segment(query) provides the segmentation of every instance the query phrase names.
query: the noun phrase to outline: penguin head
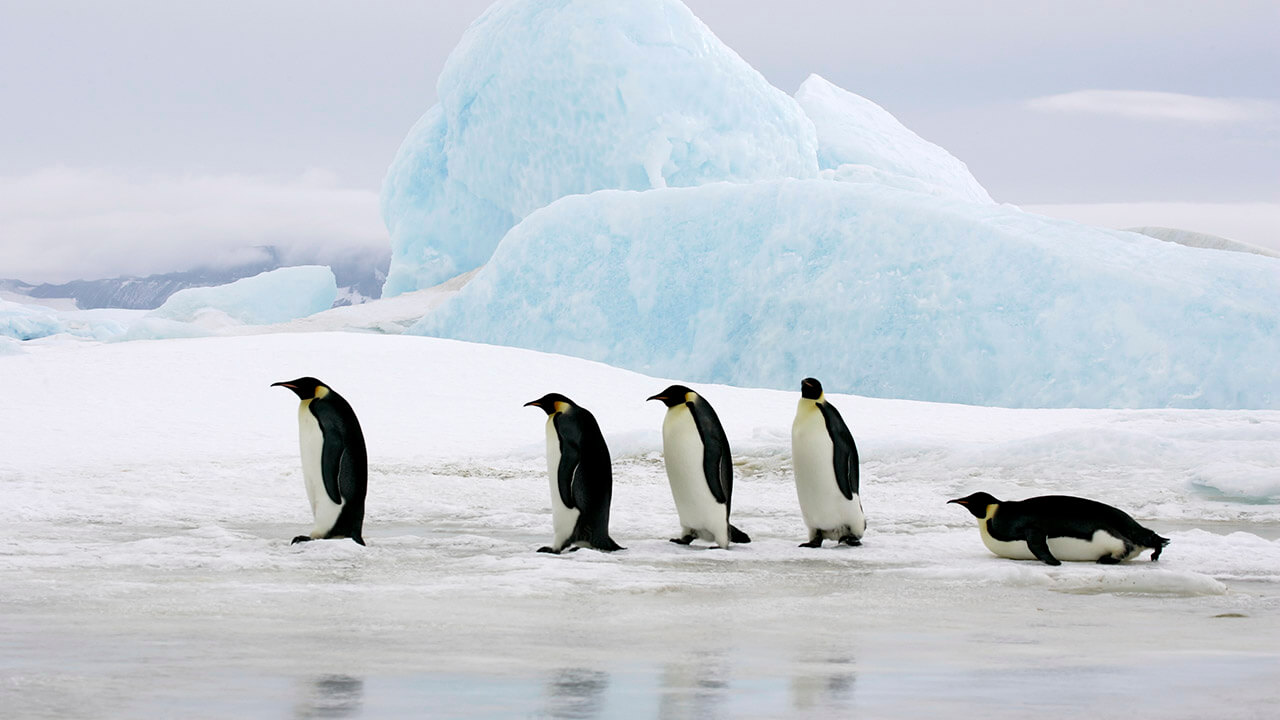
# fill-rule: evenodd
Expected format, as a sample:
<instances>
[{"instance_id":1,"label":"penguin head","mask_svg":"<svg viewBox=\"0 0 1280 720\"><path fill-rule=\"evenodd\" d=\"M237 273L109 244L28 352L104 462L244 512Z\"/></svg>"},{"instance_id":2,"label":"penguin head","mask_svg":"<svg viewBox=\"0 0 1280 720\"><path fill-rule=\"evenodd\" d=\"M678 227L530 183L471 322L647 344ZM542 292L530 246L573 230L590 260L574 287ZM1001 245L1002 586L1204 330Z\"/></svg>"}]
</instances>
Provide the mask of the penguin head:
<instances>
[{"instance_id":1,"label":"penguin head","mask_svg":"<svg viewBox=\"0 0 1280 720\"><path fill-rule=\"evenodd\" d=\"M993 496L985 492L977 492L965 497L949 500L947 504L955 503L960 505L965 508L978 519L986 517L989 506L1001 504L999 500Z\"/></svg>"},{"instance_id":2,"label":"penguin head","mask_svg":"<svg viewBox=\"0 0 1280 720\"><path fill-rule=\"evenodd\" d=\"M818 400L822 398L823 394L822 384L816 379L811 377L802 380L801 385L802 398L812 400Z\"/></svg>"},{"instance_id":3,"label":"penguin head","mask_svg":"<svg viewBox=\"0 0 1280 720\"><path fill-rule=\"evenodd\" d=\"M691 401L690 395L697 395L691 389L685 386L676 384L670 386L658 394L647 398L647 401L652 400L657 400L662 401L669 409L685 403Z\"/></svg>"},{"instance_id":4,"label":"penguin head","mask_svg":"<svg viewBox=\"0 0 1280 720\"><path fill-rule=\"evenodd\" d=\"M534 406L544 410L549 417L557 412L564 412L575 406L572 400L561 394L557 393L549 393L539 398L524 404L525 407Z\"/></svg>"},{"instance_id":5,"label":"penguin head","mask_svg":"<svg viewBox=\"0 0 1280 720\"><path fill-rule=\"evenodd\" d=\"M278 386L290 389L303 401L323 398L332 391L317 378L307 376L288 381L272 383L271 387Z\"/></svg>"}]
</instances>

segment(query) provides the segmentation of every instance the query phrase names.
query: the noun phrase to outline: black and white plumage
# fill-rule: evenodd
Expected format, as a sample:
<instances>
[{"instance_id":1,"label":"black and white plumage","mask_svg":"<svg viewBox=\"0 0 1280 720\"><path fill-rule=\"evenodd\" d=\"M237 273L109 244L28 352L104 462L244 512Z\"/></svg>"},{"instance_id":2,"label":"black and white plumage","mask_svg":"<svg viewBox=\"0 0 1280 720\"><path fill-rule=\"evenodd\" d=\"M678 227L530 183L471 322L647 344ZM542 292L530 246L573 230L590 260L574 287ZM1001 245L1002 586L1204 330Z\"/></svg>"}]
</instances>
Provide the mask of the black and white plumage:
<instances>
[{"instance_id":1,"label":"black and white plumage","mask_svg":"<svg viewBox=\"0 0 1280 720\"><path fill-rule=\"evenodd\" d=\"M683 533L671 542L687 545L697 538L713 542L720 548L727 548L730 542L749 543L751 538L729 522L733 489L733 469L729 443L715 410L705 398L684 385L673 385L647 400L659 400L668 407L663 424L664 462Z\"/></svg>"},{"instance_id":2,"label":"black and white plumage","mask_svg":"<svg viewBox=\"0 0 1280 720\"><path fill-rule=\"evenodd\" d=\"M1113 564L1136 557L1147 549L1153 550L1151 561L1157 561L1168 540L1136 522L1131 516L1115 507L1090 499L1061 495L1033 497L1022 501L1003 502L983 491L949 501L965 507L978 521L981 537L987 548L998 556L1013 559L1037 559L1050 565L1059 565L1063 561L1080 561Z\"/></svg>"},{"instance_id":3,"label":"black and white plumage","mask_svg":"<svg viewBox=\"0 0 1280 720\"><path fill-rule=\"evenodd\" d=\"M364 546L362 531L367 489L367 452L360 425L352 408L342 396L312 376L271 384L291 389L301 400L298 414L301 457L304 480L315 523L310 534L294 537L293 543L332 538L350 538Z\"/></svg>"},{"instance_id":4,"label":"black and white plumage","mask_svg":"<svg viewBox=\"0 0 1280 720\"><path fill-rule=\"evenodd\" d=\"M611 461L608 449L595 416L560 393L550 393L525 405L543 409L549 415L546 423L547 457L553 512L553 540L551 545L539 548L539 552L560 553L567 548L585 547L603 551L624 550L610 537L608 528L612 489Z\"/></svg>"},{"instance_id":5,"label":"black and white plumage","mask_svg":"<svg viewBox=\"0 0 1280 720\"><path fill-rule=\"evenodd\" d=\"M792 428L793 469L799 502L810 539L800 547L820 547L825 538L853 546L860 545L867 526L861 503L859 459L857 448L851 433L837 409L826 400L821 383L812 377L801 382L802 394Z\"/></svg>"}]
</instances>

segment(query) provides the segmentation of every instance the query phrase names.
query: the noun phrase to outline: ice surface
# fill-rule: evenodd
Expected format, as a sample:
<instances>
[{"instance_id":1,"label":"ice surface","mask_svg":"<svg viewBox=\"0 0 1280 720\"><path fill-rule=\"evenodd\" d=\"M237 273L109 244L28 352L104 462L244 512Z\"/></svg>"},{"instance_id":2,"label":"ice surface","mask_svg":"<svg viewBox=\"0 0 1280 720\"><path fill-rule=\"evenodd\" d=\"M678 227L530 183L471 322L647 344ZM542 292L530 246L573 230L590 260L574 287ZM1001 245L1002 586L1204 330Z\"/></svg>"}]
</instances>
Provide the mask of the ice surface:
<instances>
[{"instance_id":1,"label":"ice surface","mask_svg":"<svg viewBox=\"0 0 1280 720\"><path fill-rule=\"evenodd\" d=\"M0 458L7 520L0 528L0 699L12 717L225 717L280 716L623 717L814 716L1022 718L1111 713L1168 718L1265 716L1279 699L1280 497L1253 503L1206 495L1196 484L1280 468L1280 411L1009 410L831 395L860 443L868 532L862 548L800 549L805 534L790 473L789 429L799 392L695 385L715 405L735 451L735 522L755 539L726 552L676 547L665 540L679 529L661 461L662 407L645 399L671 382L572 358L429 338L324 332L148 342L31 344L23 355L0 358L0 436L10 440ZM1066 492L1104 499L1173 540L1159 563L1046 565L997 559L982 546L972 517L944 501L980 489L1008 498ZM339 541L290 546L287 539L311 524L297 456L296 397L268 383L304 374L320 376L351 401L368 437L371 475L365 548ZM534 553L551 532L541 415L522 403L554 389L594 411L614 457L613 532L629 550L610 556L585 550L558 558Z\"/></svg>"},{"instance_id":2,"label":"ice surface","mask_svg":"<svg viewBox=\"0 0 1280 720\"><path fill-rule=\"evenodd\" d=\"M940 195L946 194L979 203L992 203L991 198L969 171L965 164L940 147L921 138L903 125L888 112L873 102L836 86L818 75L811 75L801 86L795 97L815 126L819 143L818 158L821 169L837 171L835 179L879 182Z\"/></svg>"},{"instance_id":3,"label":"ice surface","mask_svg":"<svg viewBox=\"0 0 1280 720\"><path fill-rule=\"evenodd\" d=\"M1104 230L1023 213L1015 208L941 199L880 185L789 180L638 192L606 191L563 199L526 219L509 233L491 260L459 295L413 328L413 332L569 354L655 374L747 386L789 388L808 375L818 377L832 390L875 396L1020 407L1280 407L1280 377L1273 358L1280 357L1280 262L1268 257L1192 249L1125 232Z\"/></svg>"},{"instance_id":4,"label":"ice surface","mask_svg":"<svg viewBox=\"0 0 1280 720\"><path fill-rule=\"evenodd\" d=\"M384 296L434 285L485 262L507 229L535 210L563 196L610 188L635 190L788 177L817 176L817 140L813 125L793 99L771 85L676 0L648 0L623 4L568 0L512 0L496 3L469 28L447 62L436 87L439 100L412 129L389 169L382 195L383 215L392 236L393 258Z\"/></svg>"},{"instance_id":5,"label":"ice surface","mask_svg":"<svg viewBox=\"0 0 1280 720\"><path fill-rule=\"evenodd\" d=\"M211 310L223 313L230 321L251 324L278 323L310 315L331 308L338 292L334 275L328 267L311 265L281 268L238 280L222 286L184 289L173 294L158 308L150 313L149 317L182 322L197 322ZM216 320L210 324L223 326L227 323Z\"/></svg>"},{"instance_id":6,"label":"ice surface","mask_svg":"<svg viewBox=\"0 0 1280 720\"><path fill-rule=\"evenodd\" d=\"M1128 228L1129 231L1144 234L1162 240L1192 247L1215 249L1234 252L1241 252L1257 254L1280 258L1280 251L1236 241L1209 234L1190 231L1182 229L1150 226Z\"/></svg>"}]
</instances>

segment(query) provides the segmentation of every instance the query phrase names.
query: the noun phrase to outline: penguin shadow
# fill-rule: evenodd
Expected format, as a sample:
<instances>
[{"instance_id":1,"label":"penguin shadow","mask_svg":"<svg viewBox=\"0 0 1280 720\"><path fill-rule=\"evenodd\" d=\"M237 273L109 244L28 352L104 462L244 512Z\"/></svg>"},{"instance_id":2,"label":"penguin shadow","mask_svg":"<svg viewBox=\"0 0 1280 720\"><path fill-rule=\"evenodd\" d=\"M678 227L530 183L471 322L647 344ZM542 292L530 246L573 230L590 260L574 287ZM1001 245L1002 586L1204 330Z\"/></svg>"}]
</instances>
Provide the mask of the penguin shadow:
<instances>
[{"instance_id":1,"label":"penguin shadow","mask_svg":"<svg viewBox=\"0 0 1280 720\"><path fill-rule=\"evenodd\" d=\"M358 717L362 712L364 695L364 679L345 675L321 675L300 682L299 697L295 702L293 716L297 720L337 719Z\"/></svg>"},{"instance_id":2,"label":"penguin shadow","mask_svg":"<svg viewBox=\"0 0 1280 720\"><path fill-rule=\"evenodd\" d=\"M546 683L546 712L545 717L569 720L586 720L603 717L605 695L610 683L610 675L606 672L581 668L562 668L552 673Z\"/></svg>"},{"instance_id":3,"label":"penguin shadow","mask_svg":"<svg viewBox=\"0 0 1280 720\"><path fill-rule=\"evenodd\" d=\"M698 660L665 663L660 678L660 695L658 717L662 720L700 720L728 716L727 704L731 694L728 668L720 655L707 655Z\"/></svg>"},{"instance_id":4,"label":"penguin shadow","mask_svg":"<svg viewBox=\"0 0 1280 720\"><path fill-rule=\"evenodd\" d=\"M812 672L801 671L791 677L790 696L793 709L797 711L818 711L825 715L834 713L837 717L851 713L856 677L853 660L849 658L833 658L820 665L811 666Z\"/></svg>"}]
</instances>

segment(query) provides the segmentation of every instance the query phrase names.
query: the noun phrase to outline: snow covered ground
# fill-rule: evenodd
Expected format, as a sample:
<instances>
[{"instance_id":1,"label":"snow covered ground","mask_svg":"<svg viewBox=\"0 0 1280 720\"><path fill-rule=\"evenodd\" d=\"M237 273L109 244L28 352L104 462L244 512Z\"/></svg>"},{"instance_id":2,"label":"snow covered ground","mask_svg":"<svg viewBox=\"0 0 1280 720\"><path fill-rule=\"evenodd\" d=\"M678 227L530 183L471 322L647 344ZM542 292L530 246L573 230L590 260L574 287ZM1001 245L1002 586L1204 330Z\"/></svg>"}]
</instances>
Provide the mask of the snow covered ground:
<instances>
[{"instance_id":1,"label":"snow covered ground","mask_svg":"<svg viewBox=\"0 0 1280 720\"><path fill-rule=\"evenodd\" d=\"M662 406L643 401L669 382L581 360L509 348L399 335L297 332L105 344L59 336L23 343L23 354L0 355L0 477L6 521L0 528L0 703L6 717L383 717L393 715L480 717L1079 717L1081 710L1107 717L1269 717L1280 690L1280 411L1013 410L833 396L860 444L869 528L863 547L808 550L789 468L789 429L797 392L698 385L725 423L736 461L735 523L755 540L724 552L671 545L677 521L660 460ZM971 516L944 501L979 489L1013 499L1048 493L1075 493L1111 502L1173 540L1160 562L1055 567L996 559L983 548ZM372 465L364 548L343 540L289 546L310 524L297 454L296 397L269 383L305 374L319 376L351 401L364 426ZM614 456L613 536L629 549L611 556L585 550L558 558L533 552L551 536L541 412L520 405L549 391L561 391L597 414Z\"/></svg>"}]
</instances>

